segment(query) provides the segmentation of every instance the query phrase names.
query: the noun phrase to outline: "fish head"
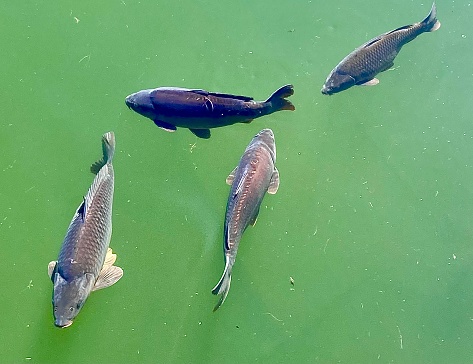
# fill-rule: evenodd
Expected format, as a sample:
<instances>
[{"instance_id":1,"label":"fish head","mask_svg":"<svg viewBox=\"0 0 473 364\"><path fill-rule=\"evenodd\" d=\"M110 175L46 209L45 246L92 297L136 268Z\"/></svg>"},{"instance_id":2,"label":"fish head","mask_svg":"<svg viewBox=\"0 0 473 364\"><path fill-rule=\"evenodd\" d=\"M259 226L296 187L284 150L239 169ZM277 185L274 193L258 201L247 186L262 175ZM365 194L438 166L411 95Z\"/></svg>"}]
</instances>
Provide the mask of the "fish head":
<instances>
[{"instance_id":1,"label":"fish head","mask_svg":"<svg viewBox=\"0 0 473 364\"><path fill-rule=\"evenodd\" d=\"M152 102L152 96L156 89L148 89L146 90L142 90L138 92L128 95L125 100L126 105L131 109L136 112L142 115L152 119L155 114L155 110L154 106Z\"/></svg>"},{"instance_id":2,"label":"fish head","mask_svg":"<svg viewBox=\"0 0 473 364\"><path fill-rule=\"evenodd\" d=\"M346 73L339 70L335 69L327 78L321 90L322 94L329 95L345 90L355 85L356 83L355 79L350 75Z\"/></svg>"},{"instance_id":3,"label":"fish head","mask_svg":"<svg viewBox=\"0 0 473 364\"><path fill-rule=\"evenodd\" d=\"M265 147L269 152L273 160L274 163L276 159L276 148L274 134L272 130L268 128L269 129L264 129L259 132L253 139L250 145L253 145L257 143L262 143L266 146Z\"/></svg>"},{"instance_id":4,"label":"fish head","mask_svg":"<svg viewBox=\"0 0 473 364\"><path fill-rule=\"evenodd\" d=\"M80 311L94 285L95 281L92 274L88 273L69 281L62 277L60 273L56 272L54 276L54 285L52 301L54 318L55 320L54 324L58 327L64 328L72 325L73 321Z\"/></svg>"}]
</instances>

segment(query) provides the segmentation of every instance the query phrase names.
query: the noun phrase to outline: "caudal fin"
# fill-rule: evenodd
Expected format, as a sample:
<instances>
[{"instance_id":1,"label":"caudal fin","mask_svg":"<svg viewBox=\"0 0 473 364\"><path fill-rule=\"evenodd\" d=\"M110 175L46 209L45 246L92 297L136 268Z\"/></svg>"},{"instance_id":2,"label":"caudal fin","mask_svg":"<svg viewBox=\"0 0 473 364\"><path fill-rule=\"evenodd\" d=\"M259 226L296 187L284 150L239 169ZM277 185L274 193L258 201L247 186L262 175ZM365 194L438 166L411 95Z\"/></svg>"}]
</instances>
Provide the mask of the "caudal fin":
<instances>
[{"instance_id":1,"label":"caudal fin","mask_svg":"<svg viewBox=\"0 0 473 364\"><path fill-rule=\"evenodd\" d=\"M230 288L231 278L231 268L229 260L227 259L224 271L220 280L217 285L213 288L212 293L215 295L221 295L219 300L215 306L213 310L215 312L224 302L228 294Z\"/></svg>"},{"instance_id":2,"label":"caudal fin","mask_svg":"<svg viewBox=\"0 0 473 364\"><path fill-rule=\"evenodd\" d=\"M439 29L441 25L441 23L437 20L436 15L436 8L435 1L432 6L431 10L428 16L421 22L426 32L432 32Z\"/></svg>"},{"instance_id":3,"label":"caudal fin","mask_svg":"<svg viewBox=\"0 0 473 364\"><path fill-rule=\"evenodd\" d=\"M91 165L90 169L92 173L97 174L104 165L108 163L112 163L113 158L115 150L115 137L113 131L105 133L102 137L102 143L103 157L98 161Z\"/></svg>"},{"instance_id":4,"label":"caudal fin","mask_svg":"<svg viewBox=\"0 0 473 364\"><path fill-rule=\"evenodd\" d=\"M274 92L266 101L266 102L271 104L271 112L274 112L282 110L291 110L291 111L295 110L294 105L289 101L285 98L292 96L294 93L294 86L289 84L282 87Z\"/></svg>"}]
</instances>

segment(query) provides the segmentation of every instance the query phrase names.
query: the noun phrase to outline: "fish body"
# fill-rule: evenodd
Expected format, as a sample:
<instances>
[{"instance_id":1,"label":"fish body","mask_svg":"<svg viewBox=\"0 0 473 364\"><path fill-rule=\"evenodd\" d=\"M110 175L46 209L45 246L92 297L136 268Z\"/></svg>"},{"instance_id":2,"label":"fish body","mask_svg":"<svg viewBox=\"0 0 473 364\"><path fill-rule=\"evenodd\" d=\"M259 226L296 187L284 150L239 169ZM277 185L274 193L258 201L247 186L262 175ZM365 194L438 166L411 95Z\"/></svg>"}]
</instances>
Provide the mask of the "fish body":
<instances>
[{"instance_id":1,"label":"fish body","mask_svg":"<svg viewBox=\"0 0 473 364\"><path fill-rule=\"evenodd\" d=\"M226 182L231 185L226 210L224 229L224 246L225 268L222 276L217 285L213 288L212 293L216 295L221 295L220 299L215 307L214 311L222 305L230 288L232 267L235 261L240 240L247 227L255 224L263 198L266 192L273 194L277 192L279 185L279 172L275 166L276 156L276 149L274 135L271 129L264 129L255 136L247 147L238 165L227 178Z\"/></svg>"},{"instance_id":2,"label":"fish body","mask_svg":"<svg viewBox=\"0 0 473 364\"><path fill-rule=\"evenodd\" d=\"M102 159L91 166L91 170L96 176L87 194L78 208L70 224L60 250L58 260L51 262L47 268L54 285L52 301L54 310L55 326L64 327L70 326L85 302L91 291L107 287L119 280L123 274L122 269L113 265L116 257L109 248L112 230L112 207L114 187L114 172L112 164L112 160L115 148L115 138L112 131L103 135L102 142L104 154Z\"/></svg>"},{"instance_id":3,"label":"fish body","mask_svg":"<svg viewBox=\"0 0 473 364\"><path fill-rule=\"evenodd\" d=\"M432 8L428 16L421 22L401 27L378 36L372 39L355 50L347 56L331 71L324 84L321 91L323 94L330 95L347 89L356 85L375 85L380 82L375 76L379 73L385 71L393 66L395 58L403 46L414 39L419 35L425 32L431 32L436 30L440 27L440 23L436 18L436 7L434 2Z\"/></svg>"},{"instance_id":4,"label":"fish body","mask_svg":"<svg viewBox=\"0 0 473 364\"><path fill-rule=\"evenodd\" d=\"M211 92L199 89L191 89L171 87L165 87L143 90L127 96L125 102L127 106L136 112L151 119L160 128L170 132L174 131L179 127L189 128L197 137L210 138L210 129L239 123L250 123L253 119L282 110L295 110L293 104L285 99L294 93L293 85L286 85L277 90L265 101L255 101L250 97Z\"/></svg>"}]
</instances>

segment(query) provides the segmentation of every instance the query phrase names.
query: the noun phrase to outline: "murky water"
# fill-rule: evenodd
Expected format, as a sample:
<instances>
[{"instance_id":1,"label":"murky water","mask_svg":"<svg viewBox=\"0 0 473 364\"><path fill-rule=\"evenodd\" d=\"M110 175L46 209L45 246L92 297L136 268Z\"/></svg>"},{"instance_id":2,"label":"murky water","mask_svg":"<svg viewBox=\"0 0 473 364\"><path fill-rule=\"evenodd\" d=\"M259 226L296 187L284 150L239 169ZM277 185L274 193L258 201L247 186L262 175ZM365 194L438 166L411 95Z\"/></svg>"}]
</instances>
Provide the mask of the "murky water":
<instances>
[{"instance_id":1,"label":"murky water","mask_svg":"<svg viewBox=\"0 0 473 364\"><path fill-rule=\"evenodd\" d=\"M3 286L0 298L2 337L0 356L4 362L122 363L161 362L322 362L369 363L469 362L473 360L471 341L473 334L473 216L472 31L473 7L466 1L446 1L437 3L440 31L423 35L403 48L391 70L379 75L379 86L354 88L328 98L319 91L330 70L351 50L380 33L424 19L432 4L408 1L399 4L307 1L212 2L208 1L140 2L127 0L104 3L87 1L4 3L0 5L2 79L0 118L0 228ZM101 155L100 136L109 129L116 133L114 224L111 244L126 275L115 286L92 294L74 324L64 331L53 327L51 300L52 285L47 276L47 263L56 258L68 224L93 178L88 167ZM200 140L184 128L168 134L125 107L124 96L141 89L162 86L177 86L246 95L262 101L283 84L294 83L296 112L279 112L252 122L213 130L211 140ZM209 293L223 272L222 229L228 190L224 179L233 170L251 137L265 127L273 128L276 138L281 185L277 194L265 196L256 227L247 230L241 242L229 297L218 312L211 311L218 298Z\"/></svg>"}]
</instances>

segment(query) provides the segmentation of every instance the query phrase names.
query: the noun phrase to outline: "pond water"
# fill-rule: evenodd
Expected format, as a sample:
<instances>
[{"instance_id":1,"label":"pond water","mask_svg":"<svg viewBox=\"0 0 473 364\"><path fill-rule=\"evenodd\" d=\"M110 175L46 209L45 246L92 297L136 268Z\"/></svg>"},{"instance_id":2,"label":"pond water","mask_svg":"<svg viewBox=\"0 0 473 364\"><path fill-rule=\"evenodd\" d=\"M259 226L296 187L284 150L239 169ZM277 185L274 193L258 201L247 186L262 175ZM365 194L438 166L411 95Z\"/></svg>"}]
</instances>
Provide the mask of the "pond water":
<instances>
[{"instance_id":1,"label":"pond water","mask_svg":"<svg viewBox=\"0 0 473 364\"><path fill-rule=\"evenodd\" d=\"M438 2L437 10L442 26L437 32L423 34L402 49L393 68L379 75L379 86L354 88L329 97L319 92L328 73L347 53L378 34L424 19L432 4L409 1L389 4L385 2L259 1L222 2L177 0L172 2L118 1L6 2L0 4L2 78L0 118L0 228L3 285L0 303L3 338L0 353L3 362L122 363L270 363L307 362L375 363L466 362L473 361L473 159L473 72L470 64L473 55L472 8L467 0ZM93 293L72 326L61 330L53 326L51 299L52 285L47 275L48 261L55 260L69 223L93 179L88 167L101 156L100 135L112 129L117 138L112 246L125 275L115 286ZM277 87L293 83L295 112L283 111L245 123L213 130L210 140L200 139L184 128L169 134L126 107L123 99L135 90L165 86L196 88L266 99ZM262 128L271 128L275 135L281 184L277 194L265 196L256 226L248 228L241 241L229 296L218 312L211 312L218 298L210 293L225 267L222 254L223 223L229 187L224 183L251 139Z\"/></svg>"}]
</instances>

